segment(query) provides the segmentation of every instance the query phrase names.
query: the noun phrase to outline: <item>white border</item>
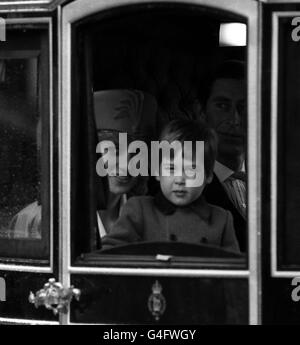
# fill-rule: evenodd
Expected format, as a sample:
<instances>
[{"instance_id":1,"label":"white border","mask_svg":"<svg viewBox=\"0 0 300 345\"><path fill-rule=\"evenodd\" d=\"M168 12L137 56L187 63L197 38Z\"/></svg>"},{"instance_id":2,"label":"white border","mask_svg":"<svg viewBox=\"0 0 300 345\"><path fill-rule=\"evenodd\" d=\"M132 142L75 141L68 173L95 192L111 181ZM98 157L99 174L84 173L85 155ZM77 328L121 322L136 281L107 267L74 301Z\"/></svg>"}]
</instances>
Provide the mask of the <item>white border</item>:
<instances>
[{"instance_id":1,"label":"white border","mask_svg":"<svg viewBox=\"0 0 300 345\"><path fill-rule=\"evenodd\" d=\"M261 302L262 286L261 267L262 263L261 256L261 153L262 149L261 142L261 90L262 60L262 3L257 3L257 12L250 16L248 22L248 53L247 57L248 69L248 73L247 77L248 83L248 134L247 141L248 159L247 163L248 193L248 235L249 267L250 273L249 280L249 324L261 324L262 320L262 307Z\"/></svg>"},{"instance_id":2,"label":"white border","mask_svg":"<svg viewBox=\"0 0 300 345\"><path fill-rule=\"evenodd\" d=\"M285 4L296 3L300 3L300 1L298 0L257 0L259 1L270 4Z\"/></svg>"},{"instance_id":3,"label":"white border","mask_svg":"<svg viewBox=\"0 0 300 345\"><path fill-rule=\"evenodd\" d=\"M62 77L62 62L63 58L62 49L62 11L60 5L57 10L58 15L57 16L58 43L58 108L58 136L60 139L58 144L59 156L59 196L59 221L60 219L59 228L59 281L63 283L65 287L66 286L70 286L70 282L69 275L68 271L64 269L64 264L66 256L65 247L65 243L66 241L65 236L66 232L63 230L62 223L63 225L62 219L64 215L63 208L62 180L63 178L61 168L61 159L62 143L63 139L62 134L62 122L63 118L62 105L63 98ZM69 313L67 314L59 314L59 320L60 324L64 325L69 324Z\"/></svg>"},{"instance_id":4,"label":"white border","mask_svg":"<svg viewBox=\"0 0 300 345\"><path fill-rule=\"evenodd\" d=\"M250 274L248 270L237 270L195 269L171 269L167 268L163 269L159 268L126 268L104 267L69 267L69 273L74 274L82 273L86 274L90 274L117 275L123 276L124 275L130 276L134 275L145 276L154 276L169 277L200 277L241 278L248 278Z\"/></svg>"},{"instance_id":5,"label":"white border","mask_svg":"<svg viewBox=\"0 0 300 345\"><path fill-rule=\"evenodd\" d=\"M271 85L271 158L271 276L281 278L293 278L296 276L300 276L300 271L284 271L286 270L279 271L278 266L277 257L278 253L277 248L277 175L277 165L278 161L277 156L278 134L277 130L278 116L278 65L279 33L279 19L285 17L293 17L300 16L300 11L291 11L289 12L274 12L272 15L272 60L271 64L272 68Z\"/></svg>"},{"instance_id":6,"label":"white border","mask_svg":"<svg viewBox=\"0 0 300 345\"><path fill-rule=\"evenodd\" d=\"M1 6L18 6L23 5L21 6L32 5L37 6L42 5L49 4L53 1L51 0L35 0L37 1L31 0L33 1L27 0L29 1L23 0L25 1L1 1Z\"/></svg>"},{"instance_id":7,"label":"white border","mask_svg":"<svg viewBox=\"0 0 300 345\"><path fill-rule=\"evenodd\" d=\"M259 33L258 28L260 24L258 16L258 1L243 1L242 6L240 0L229 0L225 2L221 0L191 0L187 1L177 0L172 2L190 5L201 5L231 12L248 18L249 29L248 42L248 136L248 163L249 181L251 181L251 189L248 193L249 237L249 271L220 270L152 269L97 268L71 267L70 256L70 205L71 149L71 111L71 25L76 21L100 11L124 5L149 3L148 0L79 0L66 5L63 9L62 20L62 70L61 78L62 88L60 122L60 136L61 140L59 150L60 155L59 160L60 192L60 208L61 212L60 223L60 229L63 243L62 244L63 255L62 266L63 271L62 282L65 286L70 286L70 273L117 274L137 274L142 275L149 274L153 275L160 274L171 276L188 276L233 277L249 277L249 324L256 324L261 322L260 309L260 277L259 262L260 248L259 244L260 238L260 219L261 215L260 184L260 134L260 110L258 101L260 93L259 74L260 61L258 57L259 51L258 47ZM165 0L152 0L153 4L159 2L169 2Z\"/></svg>"},{"instance_id":8,"label":"white border","mask_svg":"<svg viewBox=\"0 0 300 345\"><path fill-rule=\"evenodd\" d=\"M6 318L0 317L0 326L3 325L8 324L12 324L31 325L59 325L59 322L54 321L38 320L19 319L11 318Z\"/></svg>"},{"instance_id":9,"label":"white border","mask_svg":"<svg viewBox=\"0 0 300 345\"><path fill-rule=\"evenodd\" d=\"M10 264L0 263L0 271L21 271L25 272L46 273L53 273L53 54L52 47L53 43L52 30L52 18L42 17L40 18L21 18L23 19L15 18L7 19L6 22L7 25L14 24L37 24L44 23L48 24L49 42L49 123L50 127L49 129L50 143L49 141L50 149L50 182L50 203L49 218L50 234L49 238L50 244L50 266L19 265L15 264Z\"/></svg>"}]
</instances>

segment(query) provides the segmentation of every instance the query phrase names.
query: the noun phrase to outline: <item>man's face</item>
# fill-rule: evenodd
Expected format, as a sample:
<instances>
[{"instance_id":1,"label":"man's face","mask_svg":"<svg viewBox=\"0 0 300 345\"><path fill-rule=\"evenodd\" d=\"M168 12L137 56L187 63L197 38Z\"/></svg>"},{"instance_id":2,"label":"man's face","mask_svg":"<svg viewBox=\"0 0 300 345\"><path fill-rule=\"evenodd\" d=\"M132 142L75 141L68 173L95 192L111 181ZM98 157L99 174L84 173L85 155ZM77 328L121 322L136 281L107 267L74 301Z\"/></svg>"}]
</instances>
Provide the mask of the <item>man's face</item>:
<instances>
[{"instance_id":1,"label":"man's face","mask_svg":"<svg viewBox=\"0 0 300 345\"><path fill-rule=\"evenodd\" d=\"M235 164L234 160L240 160L245 151L246 123L246 100L245 83L243 80L231 79L217 79L212 86L211 92L206 105L206 120L209 125L215 129L218 135L219 142L218 149L218 160L232 168Z\"/></svg>"}]
</instances>

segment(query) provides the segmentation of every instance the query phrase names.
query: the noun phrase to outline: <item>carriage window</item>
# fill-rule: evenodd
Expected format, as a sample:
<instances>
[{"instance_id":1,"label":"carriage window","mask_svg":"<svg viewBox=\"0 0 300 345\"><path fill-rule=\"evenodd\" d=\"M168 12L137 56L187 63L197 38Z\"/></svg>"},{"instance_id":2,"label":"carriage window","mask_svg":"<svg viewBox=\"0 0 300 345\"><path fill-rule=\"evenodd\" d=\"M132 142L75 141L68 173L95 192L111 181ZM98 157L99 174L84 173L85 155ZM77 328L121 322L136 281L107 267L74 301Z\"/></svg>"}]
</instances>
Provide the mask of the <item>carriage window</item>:
<instances>
[{"instance_id":1,"label":"carriage window","mask_svg":"<svg viewBox=\"0 0 300 345\"><path fill-rule=\"evenodd\" d=\"M279 268L294 268L299 267L300 263L299 255L300 245L300 241L298 225L300 220L299 215L300 200L299 195L300 186L299 173L300 161L299 157L300 153L298 142L298 134L300 129L299 112L300 104L298 94L300 78L300 47L298 35L299 27L292 16L291 17L279 18L278 43L278 48L276 54L278 54L278 84L273 86L274 91L277 86L277 112L272 114L272 122L277 118L277 127L272 134L277 136L277 153L276 157L277 166L271 169L277 169L277 181L273 181L277 186L277 198L276 202L277 214L277 257Z\"/></svg>"},{"instance_id":2,"label":"carriage window","mask_svg":"<svg viewBox=\"0 0 300 345\"><path fill-rule=\"evenodd\" d=\"M127 14L125 8L122 16L109 18L99 16L74 26L72 48L79 53L72 56L72 152L76 152L72 157L72 258L77 263L100 264L114 259L118 266L124 262L124 255L136 262L138 256L146 264L154 258L160 262L173 262L180 266L203 257L206 265L236 264L240 267L246 264L247 242L247 197L245 172L247 119L246 106L246 26L242 19L235 16L197 11L173 11L157 10ZM187 141L193 142L204 141L202 153L197 145L189 150L190 154L179 155L183 160L179 165L175 149L174 158L165 159L164 153L155 155L155 143L165 139L170 145L177 140L184 146ZM244 30L242 39L223 35L225 24L240 24ZM180 172L178 176L174 171L178 168ZM216 134L221 144L217 145Z\"/></svg>"},{"instance_id":3,"label":"carriage window","mask_svg":"<svg viewBox=\"0 0 300 345\"><path fill-rule=\"evenodd\" d=\"M22 259L22 263L32 259L47 259L49 254L49 221L43 209L48 207L44 203L48 188L43 177L48 169L48 163L43 166L42 161L47 162L49 146L44 143L42 139L48 136L46 128L49 124L49 84L49 64L48 33L47 28L33 29L19 28L15 26L8 26L6 42L1 42L0 63L0 102L1 106L0 147L1 182L0 194L0 257L6 261L10 259Z\"/></svg>"}]
</instances>

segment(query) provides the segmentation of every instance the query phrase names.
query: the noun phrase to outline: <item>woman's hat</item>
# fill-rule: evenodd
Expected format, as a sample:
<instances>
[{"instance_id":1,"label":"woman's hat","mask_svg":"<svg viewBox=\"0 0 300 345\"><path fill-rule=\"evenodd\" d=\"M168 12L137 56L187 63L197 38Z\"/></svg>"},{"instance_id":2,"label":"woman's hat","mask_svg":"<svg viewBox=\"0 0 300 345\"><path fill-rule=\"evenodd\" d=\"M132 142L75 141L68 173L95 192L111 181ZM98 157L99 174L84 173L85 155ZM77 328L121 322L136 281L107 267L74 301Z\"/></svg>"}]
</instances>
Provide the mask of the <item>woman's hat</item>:
<instances>
[{"instance_id":1,"label":"woman's hat","mask_svg":"<svg viewBox=\"0 0 300 345\"><path fill-rule=\"evenodd\" d=\"M137 139L151 140L156 137L157 123L157 103L155 98L149 94L138 90L124 89L119 89L115 90L110 90L98 91L94 93L94 102L95 120L99 138L105 134L117 132L126 132L128 136Z\"/></svg>"}]
</instances>

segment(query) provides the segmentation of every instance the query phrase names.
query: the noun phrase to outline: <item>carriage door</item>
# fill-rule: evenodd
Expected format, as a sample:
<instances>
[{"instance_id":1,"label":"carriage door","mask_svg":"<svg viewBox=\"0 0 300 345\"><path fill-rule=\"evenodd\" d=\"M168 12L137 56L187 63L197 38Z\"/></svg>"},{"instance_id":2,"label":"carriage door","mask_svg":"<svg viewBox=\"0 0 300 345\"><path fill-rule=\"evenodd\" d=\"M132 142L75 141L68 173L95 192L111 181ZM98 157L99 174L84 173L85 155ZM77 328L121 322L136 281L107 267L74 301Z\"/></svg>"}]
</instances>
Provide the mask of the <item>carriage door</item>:
<instances>
[{"instance_id":1,"label":"carriage door","mask_svg":"<svg viewBox=\"0 0 300 345\"><path fill-rule=\"evenodd\" d=\"M34 293L40 289L49 278L57 278L57 249L54 245L53 219L58 217L53 209L53 158L53 131L52 122L54 114L53 99L53 49L52 16L23 16L15 11L1 13L0 70L0 103L1 107L0 126L0 164L1 168L0 209L0 323L58 323L58 317L51 310L39 309L29 302L30 292ZM30 301L34 302L33 294Z\"/></svg>"},{"instance_id":2,"label":"carriage door","mask_svg":"<svg viewBox=\"0 0 300 345\"><path fill-rule=\"evenodd\" d=\"M61 109L59 119L60 230L62 235L62 285L73 286L82 292L79 301L73 300L68 314L62 314L61 323L180 324L224 324L228 323L253 324L260 323L258 240L260 221L260 161L258 156L260 151L260 121L257 96L259 91L257 77L259 66L257 55L258 45L258 1L243 1L243 6L236 7L237 1L205 0L170 3L165 1L127 1L77 0L62 7L61 76ZM199 96L204 83L207 70L213 68L224 59L245 60L247 67L248 138L246 168L249 172L248 205L248 245L243 255L234 255L218 248L177 242L137 243L117 248L105 253L101 252L101 238L98 231L97 210L105 208L105 197L108 187L105 180L96 175L96 137L93 101L93 93L101 90L122 89L137 89L154 95L158 103L158 128L172 119L192 114L193 118L200 117L202 106ZM220 38L220 29L236 23L243 28L244 40L238 41L229 32L229 39ZM154 188L149 182L149 194L154 193Z\"/></svg>"},{"instance_id":3,"label":"carriage door","mask_svg":"<svg viewBox=\"0 0 300 345\"><path fill-rule=\"evenodd\" d=\"M300 4L295 1L293 4L266 4L263 8L264 12L263 38L263 73L262 114L264 114L262 136L264 141L263 147L270 147L270 150L263 150L263 191L264 201L262 229L264 258L263 263L264 280L263 287L263 323L298 323L300 314L299 301L300 262L299 257L300 242L299 233L299 193L300 189L299 172L299 146L297 142L299 130L299 96L300 66L299 61L300 53L299 36Z\"/></svg>"}]
</instances>

